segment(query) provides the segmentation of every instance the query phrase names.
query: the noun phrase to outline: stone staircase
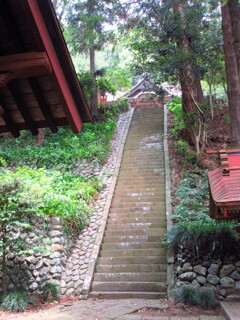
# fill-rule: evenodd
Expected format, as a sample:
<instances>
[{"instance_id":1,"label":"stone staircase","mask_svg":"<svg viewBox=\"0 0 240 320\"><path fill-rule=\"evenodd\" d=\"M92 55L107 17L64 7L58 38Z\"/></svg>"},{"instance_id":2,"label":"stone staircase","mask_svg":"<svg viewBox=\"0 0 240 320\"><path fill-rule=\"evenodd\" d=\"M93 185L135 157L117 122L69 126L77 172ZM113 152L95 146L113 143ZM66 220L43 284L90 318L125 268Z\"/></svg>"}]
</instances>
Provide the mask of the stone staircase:
<instances>
[{"instance_id":1,"label":"stone staircase","mask_svg":"<svg viewBox=\"0 0 240 320\"><path fill-rule=\"evenodd\" d=\"M119 175L110 209L109 216L99 257L97 263L90 297L113 298L165 298L167 293L167 264L166 251L161 241L166 232L165 201L165 176L163 142L163 109L159 108L135 109L125 146Z\"/></svg>"}]
</instances>

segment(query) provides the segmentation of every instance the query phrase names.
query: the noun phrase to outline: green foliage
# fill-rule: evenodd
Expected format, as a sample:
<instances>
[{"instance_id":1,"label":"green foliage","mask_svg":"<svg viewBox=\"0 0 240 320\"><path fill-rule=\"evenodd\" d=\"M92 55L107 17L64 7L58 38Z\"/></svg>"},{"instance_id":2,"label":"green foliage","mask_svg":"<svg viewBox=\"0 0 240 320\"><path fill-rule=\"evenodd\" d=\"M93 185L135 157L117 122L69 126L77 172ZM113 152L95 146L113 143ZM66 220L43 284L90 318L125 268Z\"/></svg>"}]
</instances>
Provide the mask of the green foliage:
<instances>
[{"instance_id":1,"label":"green foliage","mask_svg":"<svg viewBox=\"0 0 240 320\"><path fill-rule=\"evenodd\" d=\"M108 91L108 93L112 93L114 96L116 92L116 88L111 82L111 81L104 77L101 77L97 79L97 86L99 90L101 95L104 96Z\"/></svg>"},{"instance_id":2,"label":"green foliage","mask_svg":"<svg viewBox=\"0 0 240 320\"><path fill-rule=\"evenodd\" d=\"M186 115L183 111L181 99L177 97L172 99L168 102L168 108L172 113L173 111L173 127L171 130L171 132L172 136L177 138L181 134L182 130L186 129L186 123L185 118L186 120Z\"/></svg>"},{"instance_id":3,"label":"green foliage","mask_svg":"<svg viewBox=\"0 0 240 320\"><path fill-rule=\"evenodd\" d=\"M113 21L113 10L114 2L111 1L107 4L102 0L96 2L88 0L84 0L80 2L68 2L66 13L67 25L65 29L65 34L67 42L70 46L70 47L74 52L87 51L91 48L93 48L96 50L100 50L105 42L112 36L112 32L105 30L105 24L107 23L110 25Z\"/></svg>"},{"instance_id":4,"label":"green foliage","mask_svg":"<svg viewBox=\"0 0 240 320\"><path fill-rule=\"evenodd\" d=\"M202 173L194 174L187 172L186 175L188 177L183 179L176 193L178 205L175 208L173 218L175 224L167 235L167 244L176 251L179 247L181 245L190 250L194 256L198 256L202 252L212 253L216 250L223 252L229 252L230 242L233 249L236 245L237 235L234 228L239 225L237 222L221 221L217 221L210 218L208 214L209 209L208 207L209 203L208 196L209 192L206 173L202 177Z\"/></svg>"},{"instance_id":5,"label":"green foliage","mask_svg":"<svg viewBox=\"0 0 240 320\"><path fill-rule=\"evenodd\" d=\"M15 290L8 293L3 296L3 299L0 307L4 310L14 312L21 312L25 311L30 301L29 297L27 293L21 289L17 289L19 290Z\"/></svg>"},{"instance_id":6,"label":"green foliage","mask_svg":"<svg viewBox=\"0 0 240 320\"><path fill-rule=\"evenodd\" d=\"M10 209L15 212L17 222L18 224L20 219L18 212L21 208L31 208L31 212L34 212L34 216L38 215L43 217L48 216L56 216L61 218L68 229L78 231L86 224L90 212L87 205L92 197L100 191L100 186L96 179L87 179L75 176L70 173L63 174L59 172L51 170L39 169L34 169L26 166L24 167L18 167L15 172L5 169L0 171L0 177L1 181L7 180L12 181L17 181L18 187L14 195L14 203L12 192L6 195L2 194L2 199L11 199L11 206L14 208ZM6 191L6 183L2 186ZM10 218L12 220L12 213Z\"/></svg>"},{"instance_id":7,"label":"green foliage","mask_svg":"<svg viewBox=\"0 0 240 320\"><path fill-rule=\"evenodd\" d=\"M213 290L206 288L200 288L202 289L195 288L191 286L180 286L182 287L178 288L175 295L177 300L185 304L192 305L196 305L205 309L211 309L215 307L216 303L216 298Z\"/></svg>"},{"instance_id":8,"label":"green foliage","mask_svg":"<svg viewBox=\"0 0 240 320\"><path fill-rule=\"evenodd\" d=\"M1 252L0 254L3 264L5 263L4 260L5 255L9 252L13 252L18 253L25 248L25 242L13 232L15 228L19 228L30 229L30 225L28 219L27 219L30 214L32 209L30 203L25 199L20 196L19 191L21 187L20 183L16 177L11 174L7 169L1 169L0 172L0 232L0 248Z\"/></svg>"},{"instance_id":9,"label":"green foliage","mask_svg":"<svg viewBox=\"0 0 240 320\"><path fill-rule=\"evenodd\" d=\"M214 220L205 218L205 219L198 221L187 222L183 222L175 224L169 232L167 238L167 244L176 251L180 244L192 252L194 256L199 256L200 252L208 253L212 253L216 250L220 250L223 254L229 252L230 243L234 243L237 238L237 232L233 228L239 225L237 222L219 221Z\"/></svg>"},{"instance_id":10,"label":"green foliage","mask_svg":"<svg viewBox=\"0 0 240 320\"><path fill-rule=\"evenodd\" d=\"M43 301L46 302L52 302L58 300L60 295L60 290L58 286L52 283L47 283L43 286L42 290L43 294Z\"/></svg>"},{"instance_id":11,"label":"green foliage","mask_svg":"<svg viewBox=\"0 0 240 320\"><path fill-rule=\"evenodd\" d=\"M175 222L186 222L206 220L210 219L208 215L208 193L209 195L207 176L205 173L197 174L193 174L188 171L185 174L186 178L182 180L178 189L176 193L176 199L178 204L175 208L173 218Z\"/></svg>"},{"instance_id":12,"label":"green foliage","mask_svg":"<svg viewBox=\"0 0 240 320\"><path fill-rule=\"evenodd\" d=\"M36 145L34 136L33 138L29 132L24 132L20 138L14 139L7 137L0 137L0 157L9 166L21 166L25 165L37 168L45 167L49 169L53 168L62 172L71 171L75 164L82 159L96 159L102 163L106 157L110 147L110 141L116 127L116 121L110 119L104 123L84 124L82 131L78 134L73 133L70 128L60 128L57 134L53 134L48 131L47 132L42 146Z\"/></svg>"},{"instance_id":13,"label":"green foliage","mask_svg":"<svg viewBox=\"0 0 240 320\"><path fill-rule=\"evenodd\" d=\"M90 71L84 72L82 71L77 74L79 80L82 88L83 90L83 92L88 103L90 103L90 99L92 94L93 94L94 90L94 79L91 72Z\"/></svg>"},{"instance_id":14,"label":"green foliage","mask_svg":"<svg viewBox=\"0 0 240 320\"><path fill-rule=\"evenodd\" d=\"M177 152L181 155L185 155L187 151L188 147L188 143L187 142L182 140L178 140L176 143L176 146L175 147Z\"/></svg>"},{"instance_id":15,"label":"green foliage","mask_svg":"<svg viewBox=\"0 0 240 320\"><path fill-rule=\"evenodd\" d=\"M230 119L230 115L228 113L224 113L226 114L223 114L224 119L228 127L229 125L230 127L231 122Z\"/></svg>"},{"instance_id":16,"label":"green foliage","mask_svg":"<svg viewBox=\"0 0 240 320\"><path fill-rule=\"evenodd\" d=\"M117 117L120 113L127 112L125 111L129 110L129 103L126 101L118 101L120 102L109 104L100 104L99 115L99 119L103 120L104 121L109 118L113 118Z\"/></svg>"}]
</instances>

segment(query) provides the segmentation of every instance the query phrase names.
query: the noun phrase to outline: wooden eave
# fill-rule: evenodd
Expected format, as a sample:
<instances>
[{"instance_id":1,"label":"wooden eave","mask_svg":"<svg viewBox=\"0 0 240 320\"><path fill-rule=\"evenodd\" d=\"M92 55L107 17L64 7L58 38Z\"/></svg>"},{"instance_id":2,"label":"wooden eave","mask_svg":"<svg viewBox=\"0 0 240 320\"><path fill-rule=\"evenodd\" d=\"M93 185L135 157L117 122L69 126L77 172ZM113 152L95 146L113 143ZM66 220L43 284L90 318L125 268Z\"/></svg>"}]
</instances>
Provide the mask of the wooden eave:
<instances>
[{"instance_id":1,"label":"wooden eave","mask_svg":"<svg viewBox=\"0 0 240 320\"><path fill-rule=\"evenodd\" d=\"M53 132L57 132L58 126L69 125L75 133L81 131L82 123L91 121L91 114L78 80L52 4L50 0L5 0L0 2L0 29L1 33L0 48L0 133L11 132L15 138L19 135L19 130L29 129L33 135L38 135L38 128L49 127Z\"/></svg>"}]
</instances>

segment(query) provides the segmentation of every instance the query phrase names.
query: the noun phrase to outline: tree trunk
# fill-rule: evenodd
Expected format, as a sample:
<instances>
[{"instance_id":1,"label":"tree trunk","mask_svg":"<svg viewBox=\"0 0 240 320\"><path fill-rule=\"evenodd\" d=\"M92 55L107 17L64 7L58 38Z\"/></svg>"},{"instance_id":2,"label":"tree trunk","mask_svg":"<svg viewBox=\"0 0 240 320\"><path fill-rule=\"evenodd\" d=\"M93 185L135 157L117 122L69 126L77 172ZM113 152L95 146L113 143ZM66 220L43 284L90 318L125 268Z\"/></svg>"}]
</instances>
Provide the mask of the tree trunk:
<instances>
[{"instance_id":1,"label":"tree trunk","mask_svg":"<svg viewBox=\"0 0 240 320\"><path fill-rule=\"evenodd\" d=\"M98 93L97 89L95 71L96 71L95 64L95 50L92 46L90 49L90 69L93 79L93 88L91 96L91 111L93 116L97 116L98 112Z\"/></svg>"},{"instance_id":2,"label":"tree trunk","mask_svg":"<svg viewBox=\"0 0 240 320\"><path fill-rule=\"evenodd\" d=\"M186 61L180 69L179 76L182 94L182 98L183 112L187 114L193 114L197 108L197 104L205 105L205 100L202 89L200 79L194 72L193 67L193 63L190 61ZM187 54L191 51L190 40L187 36L187 23L185 20L185 16L184 9L186 5L186 0L179 0L173 7L177 18L178 16L181 22L176 24L181 25L182 31L182 37L177 40L177 47ZM196 141L194 133L192 128L193 124L191 119L189 118L187 127L184 131L184 136L188 143L192 145L196 145Z\"/></svg>"},{"instance_id":3,"label":"tree trunk","mask_svg":"<svg viewBox=\"0 0 240 320\"><path fill-rule=\"evenodd\" d=\"M222 24L223 36L224 48L225 60L227 83L227 92L229 104L229 112L231 123L230 132L231 142L232 146L240 146L240 59L239 61L240 53L240 22L236 20L240 18L240 8L237 0L229 0L227 4L222 7Z\"/></svg>"},{"instance_id":4,"label":"tree trunk","mask_svg":"<svg viewBox=\"0 0 240 320\"><path fill-rule=\"evenodd\" d=\"M38 145L42 145L45 135L45 128L39 128L39 130L38 128L39 132L36 138L36 144Z\"/></svg>"}]
</instances>

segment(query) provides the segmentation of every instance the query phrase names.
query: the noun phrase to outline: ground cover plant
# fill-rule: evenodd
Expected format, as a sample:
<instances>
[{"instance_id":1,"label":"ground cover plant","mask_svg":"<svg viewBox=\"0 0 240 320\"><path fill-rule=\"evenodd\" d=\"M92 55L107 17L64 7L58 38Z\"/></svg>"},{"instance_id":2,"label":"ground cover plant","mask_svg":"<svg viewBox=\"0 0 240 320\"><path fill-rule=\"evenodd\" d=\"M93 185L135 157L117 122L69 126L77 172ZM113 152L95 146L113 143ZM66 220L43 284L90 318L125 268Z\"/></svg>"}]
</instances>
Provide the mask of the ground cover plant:
<instances>
[{"instance_id":1,"label":"ground cover plant","mask_svg":"<svg viewBox=\"0 0 240 320\"><path fill-rule=\"evenodd\" d=\"M36 144L36 138L32 137L29 132L22 132L21 137L17 139L6 136L0 136L0 255L4 301L2 309L16 311L23 311L28 303L28 295L19 290L9 292L7 286L7 271L6 258L9 253L26 256L47 251L41 243L42 237L34 227L35 219L41 218L44 223L47 217L60 217L67 233L72 236L76 236L87 223L91 214L91 208L90 203L103 187L101 179L82 176L75 173L74 169L84 158L90 163L92 162L102 165L110 149L110 142L116 128L117 116L120 112L117 105L110 109L115 111L105 115L100 121L90 124L84 124L82 132L76 135L68 127L60 128L58 134L53 134L46 130L42 145ZM37 241L30 246L20 234L35 233ZM45 287L46 294L55 299L57 294L52 287ZM47 227L43 222L43 227Z\"/></svg>"},{"instance_id":2,"label":"ground cover plant","mask_svg":"<svg viewBox=\"0 0 240 320\"><path fill-rule=\"evenodd\" d=\"M218 162L214 159L209 159L205 152L201 160L197 160L196 153L185 139L184 133L185 121L181 109L182 107L180 98L174 98L167 104L171 113L171 119L169 125L169 142L171 158L172 174L172 186L175 191L173 193L173 219L174 225L168 234L167 239L168 245L174 249L176 254L186 249L192 256L197 257L204 255L219 256L232 254L239 252L239 241L237 232L234 230L240 223L233 221L217 221L210 218L209 213L209 198L208 171L219 166ZM214 122L209 121L207 127L209 138L209 143L215 139L214 132L216 131ZM224 123L225 113L221 108L215 108L215 116L220 124ZM222 128L223 132L227 130Z\"/></svg>"},{"instance_id":3,"label":"ground cover plant","mask_svg":"<svg viewBox=\"0 0 240 320\"><path fill-rule=\"evenodd\" d=\"M3 162L12 167L26 165L35 168L39 168L44 167L48 169L52 169L62 171L62 172L71 171L76 162L82 159L96 159L100 162L103 162L109 150L111 138L116 127L116 121L108 117L103 123L84 124L82 131L78 134L74 134L68 127L59 128L58 134L53 134L47 130L42 145L36 145L36 139L29 132L25 131L21 132L21 138L13 139L10 137L0 137L0 156Z\"/></svg>"},{"instance_id":4,"label":"ground cover plant","mask_svg":"<svg viewBox=\"0 0 240 320\"><path fill-rule=\"evenodd\" d=\"M186 171L177 191L175 200L177 204L174 209L173 221L175 222L167 237L167 244L177 252L181 246L189 250L193 256L200 256L200 254L214 254L217 252L221 252L221 254L236 252L238 245L238 238L237 233L234 229L239 223L232 221L217 221L210 218L209 213L209 200L207 176L206 171L201 171L196 174L189 171Z\"/></svg>"},{"instance_id":5,"label":"ground cover plant","mask_svg":"<svg viewBox=\"0 0 240 320\"><path fill-rule=\"evenodd\" d=\"M205 309L211 309L215 307L216 305L216 298L214 292L211 288L200 288L202 289L191 287L193 286L183 286L179 288L178 288L176 292L176 299L181 302L185 304L192 305L197 305Z\"/></svg>"}]
</instances>

